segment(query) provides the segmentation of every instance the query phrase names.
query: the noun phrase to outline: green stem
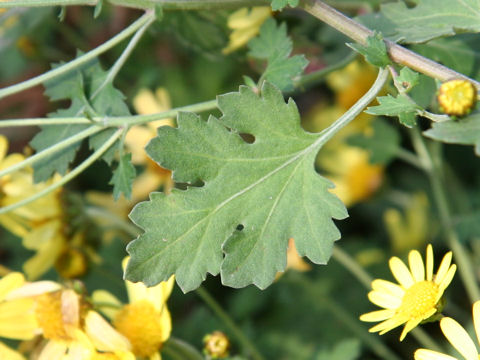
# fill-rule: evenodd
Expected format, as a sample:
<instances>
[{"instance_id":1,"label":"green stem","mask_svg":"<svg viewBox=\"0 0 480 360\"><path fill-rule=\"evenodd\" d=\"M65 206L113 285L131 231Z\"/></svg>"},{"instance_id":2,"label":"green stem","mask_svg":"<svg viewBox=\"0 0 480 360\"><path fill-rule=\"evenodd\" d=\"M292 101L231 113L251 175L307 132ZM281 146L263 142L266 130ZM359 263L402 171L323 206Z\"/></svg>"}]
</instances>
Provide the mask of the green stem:
<instances>
[{"instance_id":1,"label":"green stem","mask_svg":"<svg viewBox=\"0 0 480 360\"><path fill-rule=\"evenodd\" d=\"M113 82L114 79L142 37L145 32L148 28L154 21L155 17L154 16L149 18L135 34L131 39L119 58L117 59L115 63L110 69L106 77L102 83L93 93L90 97L90 101L91 100L95 99L98 94L102 91L104 87Z\"/></svg>"},{"instance_id":2,"label":"green stem","mask_svg":"<svg viewBox=\"0 0 480 360\"><path fill-rule=\"evenodd\" d=\"M353 51L345 57L340 61L332 65L326 67L317 71L304 75L300 76L298 79L294 80L294 86L297 88L301 88L309 86L316 83L324 78L331 73L335 71L344 67L354 60L359 54Z\"/></svg>"},{"instance_id":3,"label":"green stem","mask_svg":"<svg viewBox=\"0 0 480 360\"><path fill-rule=\"evenodd\" d=\"M160 6L166 10L197 10L220 9L237 8L251 6L262 6L270 5L269 0L108 0L108 2L114 5L122 6L140 9L152 9L156 6ZM57 6L82 5L95 6L98 0L10 0L1 6L5 8L20 7L34 7Z\"/></svg>"},{"instance_id":4,"label":"green stem","mask_svg":"<svg viewBox=\"0 0 480 360\"><path fill-rule=\"evenodd\" d=\"M337 261L355 277L367 290L371 290L371 283L373 279L369 273L363 268L346 252L337 246L334 246L332 257ZM417 327L410 332L422 346L429 349L438 351L442 352L442 348L426 333L419 327Z\"/></svg>"},{"instance_id":5,"label":"green stem","mask_svg":"<svg viewBox=\"0 0 480 360\"><path fill-rule=\"evenodd\" d=\"M108 149L121 135L123 129L120 129L112 135L104 144L92 154L83 162L77 167L59 180L37 193L32 196L10 205L0 208L0 215L5 213L26 205L54 191L68 182L77 176L87 168L94 162L100 158Z\"/></svg>"},{"instance_id":6,"label":"green stem","mask_svg":"<svg viewBox=\"0 0 480 360\"><path fill-rule=\"evenodd\" d=\"M0 99L5 97L22 91L50 80L66 73L80 66L93 59L99 55L113 47L134 33L147 23L151 22L155 15L153 11L149 11L125 29L103 44L81 56L67 63L31 79L25 81L2 89L0 89ZM29 0L28 2L37 1L35 0Z\"/></svg>"},{"instance_id":7,"label":"green stem","mask_svg":"<svg viewBox=\"0 0 480 360\"><path fill-rule=\"evenodd\" d=\"M396 157L413 166L419 169L424 170L422 162L421 162L416 154L402 148L398 148L396 153Z\"/></svg>"},{"instance_id":8,"label":"green stem","mask_svg":"<svg viewBox=\"0 0 480 360\"><path fill-rule=\"evenodd\" d=\"M412 141L414 147L424 164L424 168L428 176L432 189L433 194L438 210L444 234L449 246L453 252L460 274L471 303L480 300L480 291L476 279L473 265L467 252L460 242L457 234L455 230L452 216L450 212L450 207L443 180L443 174L441 168L441 158L439 157L436 162L432 157L418 128L415 127L412 132Z\"/></svg>"},{"instance_id":9,"label":"green stem","mask_svg":"<svg viewBox=\"0 0 480 360\"><path fill-rule=\"evenodd\" d=\"M193 346L189 344L184 341L174 337L170 337L162 349L162 351L171 356L180 360L204 360L204 358Z\"/></svg>"},{"instance_id":10,"label":"green stem","mask_svg":"<svg viewBox=\"0 0 480 360\"><path fill-rule=\"evenodd\" d=\"M388 78L389 74L388 70L384 69L379 69L377 77L374 83L370 89L348 110L338 119L330 126L323 131L319 139L319 143L315 143L315 145L321 145L325 143L333 137L336 133L350 122L362 112L371 102L381 90L386 82Z\"/></svg>"},{"instance_id":11,"label":"green stem","mask_svg":"<svg viewBox=\"0 0 480 360\"><path fill-rule=\"evenodd\" d=\"M90 118L82 117L45 118L16 119L14 120L9 119L0 121L0 127L36 126L41 125L55 125L78 124L93 124L102 128L122 126L123 127L141 124L163 119L175 117L177 116L179 112L194 112L198 113L214 109L217 107L217 99L204 102L185 106L154 114L129 116L105 117L94 117Z\"/></svg>"},{"instance_id":12,"label":"green stem","mask_svg":"<svg viewBox=\"0 0 480 360\"><path fill-rule=\"evenodd\" d=\"M6 175L30 165L31 165L73 144L75 144L88 137L102 130L102 128L94 126L88 128L51 146L36 154L27 158L24 160L0 171L0 178Z\"/></svg>"},{"instance_id":13,"label":"green stem","mask_svg":"<svg viewBox=\"0 0 480 360\"><path fill-rule=\"evenodd\" d=\"M373 35L372 31L359 23L345 16L330 6L319 0L301 0L299 6L312 15L336 29L360 44L366 45L366 41L368 37ZM480 83L418 54L392 42L386 39L384 39L389 56L395 62L409 67L424 74L442 81L446 81L455 78L461 78L471 81L480 90Z\"/></svg>"},{"instance_id":14,"label":"green stem","mask_svg":"<svg viewBox=\"0 0 480 360\"><path fill-rule=\"evenodd\" d=\"M199 296L210 308L225 324L232 332L240 343L247 349L249 350L251 354L253 359L258 360L264 360L263 356L260 353L255 346L235 323L229 315L218 303L210 294L204 287L200 287L195 291Z\"/></svg>"}]
</instances>

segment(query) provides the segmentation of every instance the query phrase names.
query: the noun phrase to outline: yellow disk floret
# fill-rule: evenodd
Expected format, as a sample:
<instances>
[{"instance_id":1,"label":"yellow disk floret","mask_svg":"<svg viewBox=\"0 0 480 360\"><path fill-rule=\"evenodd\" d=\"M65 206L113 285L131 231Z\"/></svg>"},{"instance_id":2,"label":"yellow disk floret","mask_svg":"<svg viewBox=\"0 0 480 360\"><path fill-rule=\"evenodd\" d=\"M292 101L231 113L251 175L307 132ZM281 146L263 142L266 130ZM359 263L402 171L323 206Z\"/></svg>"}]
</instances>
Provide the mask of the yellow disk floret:
<instances>
[{"instance_id":1,"label":"yellow disk floret","mask_svg":"<svg viewBox=\"0 0 480 360\"><path fill-rule=\"evenodd\" d=\"M438 95L438 100L441 111L449 115L456 116L463 116L469 114L475 105L477 97L477 92L475 86L470 81L457 79L448 81L442 84L440 87Z\"/></svg>"}]
</instances>

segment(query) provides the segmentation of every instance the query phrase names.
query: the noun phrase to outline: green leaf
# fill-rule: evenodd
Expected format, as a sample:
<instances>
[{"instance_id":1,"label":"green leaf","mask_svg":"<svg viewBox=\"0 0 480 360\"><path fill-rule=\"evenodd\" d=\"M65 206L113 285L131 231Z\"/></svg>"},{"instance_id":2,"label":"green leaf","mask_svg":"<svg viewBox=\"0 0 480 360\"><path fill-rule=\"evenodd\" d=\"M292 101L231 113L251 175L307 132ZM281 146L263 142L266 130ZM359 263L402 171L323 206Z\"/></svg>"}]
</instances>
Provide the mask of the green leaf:
<instances>
[{"instance_id":1,"label":"green leaf","mask_svg":"<svg viewBox=\"0 0 480 360\"><path fill-rule=\"evenodd\" d=\"M95 59L85 64L81 67L71 71L45 83L45 93L52 101L61 100L71 100L70 108L62 109L48 115L51 117L88 116L94 115L103 116L116 116L129 115L128 107L124 102L124 97L121 92L114 88L112 84L103 85L107 72L103 71L99 62ZM78 142L34 164L34 181L39 182L47 180L56 172L62 175L68 170L69 164L73 161L82 142ZM33 139L30 144L37 152L41 151L89 127L89 125L67 125L62 127L54 126L42 126L40 131ZM90 148L96 150L112 135L113 129L107 129L89 138ZM111 163L115 150L112 146L102 157L107 163ZM93 97L99 87L103 86L101 90ZM53 69L63 64L63 63L53 65Z\"/></svg>"},{"instance_id":2,"label":"green leaf","mask_svg":"<svg viewBox=\"0 0 480 360\"><path fill-rule=\"evenodd\" d=\"M396 80L403 89L404 92L407 93L414 87L419 84L419 74L416 72L407 67L403 67L400 71L400 73Z\"/></svg>"},{"instance_id":3,"label":"green leaf","mask_svg":"<svg viewBox=\"0 0 480 360\"><path fill-rule=\"evenodd\" d=\"M461 144L466 145L474 145L476 155L480 157L480 113L477 112L459 120L453 120L436 123L432 123L432 128L424 132L424 135L430 138L447 143Z\"/></svg>"},{"instance_id":4,"label":"green leaf","mask_svg":"<svg viewBox=\"0 0 480 360\"><path fill-rule=\"evenodd\" d=\"M377 99L380 105L366 108L368 109L365 112L369 114L376 115L397 116L402 124L408 127L414 126L415 122L415 117L417 110L421 109L418 105L406 96L407 95L400 94L396 97L394 97L390 95L379 97Z\"/></svg>"},{"instance_id":5,"label":"green leaf","mask_svg":"<svg viewBox=\"0 0 480 360\"><path fill-rule=\"evenodd\" d=\"M394 24L397 38L402 42L407 43L421 43L442 36L450 36L460 32L480 32L480 2L477 0L464 0L460 1L444 0L422 0L414 7L408 8L404 2L395 2L386 4L381 6L381 13Z\"/></svg>"},{"instance_id":6,"label":"green leaf","mask_svg":"<svg viewBox=\"0 0 480 360\"><path fill-rule=\"evenodd\" d=\"M387 164L395 158L400 144L400 136L395 128L382 119L376 119L372 125L372 131L365 134L356 134L348 138L348 144L366 149L370 154L370 162L374 164Z\"/></svg>"},{"instance_id":7,"label":"green leaf","mask_svg":"<svg viewBox=\"0 0 480 360\"><path fill-rule=\"evenodd\" d=\"M271 5L273 11L277 11L281 10L287 6L294 7L298 6L299 0L272 0Z\"/></svg>"},{"instance_id":8,"label":"green leaf","mask_svg":"<svg viewBox=\"0 0 480 360\"><path fill-rule=\"evenodd\" d=\"M383 37L381 33L376 32L374 35L368 37L366 46L358 44L352 43L346 43L349 47L363 55L368 62L376 66L380 67L384 67L392 63L388 55L385 43L383 40Z\"/></svg>"},{"instance_id":9,"label":"green leaf","mask_svg":"<svg viewBox=\"0 0 480 360\"><path fill-rule=\"evenodd\" d=\"M131 199L132 185L136 175L136 170L131 161L131 153L123 155L120 159L119 163L117 167L114 171L111 179L109 184L113 186L113 195L116 202L122 193L123 193L126 199Z\"/></svg>"},{"instance_id":10,"label":"green leaf","mask_svg":"<svg viewBox=\"0 0 480 360\"><path fill-rule=\"evenodd\" d=\"M292 51L292 41L287 35L287 29L284 22L278 27L274 19L269 18L261 27L259 36L251 40L248 44L250 50L249 55L257 59L263 60L267 60L267 66L261 79L269 81L283 91L289 91L293 90L293 79L302 73L308 62L303 55L297 55L289 57Z\"/></svg>"},{"instance_id":11,"label":"green leaf","mask_svg":"<svg viewBox=\"0 0 480 360\"><path fill-rule=\"evenodd\" d=\"M162 127L146 149L150 157L162 166L173 170L174 181L193 184L204 183L202 187L190 187L185 191L174 189L170 195L151 193L149 201L138 204L129 217L146 232L129 244L127 249L131 256L126 273L128 280L141 281L150 286L166 280L173 274L183 291L195 290L206 277L207 272L216 276L220 271L223 284L235 287L242 287L252 283L261 288L267 287L274 279L277 272L285 269L288 238L293 237L299 254L318 264L325 264L331 255L333 242L341 236L331 218L342 219L347 216L346 209L339 199L328 191L333 186L331 182L317 174L314 168L315 157L324 140L321 134L307 133L302 129L297 108L292 99L286 104L280 91L266 81L259 96L249 87L241 86L239 92L218 96L219 107L224 115L219 119L211 116L207 122L192 113L181 113L178 118L178 128ZM253 143L245 142L240 134L250 134L254 139Z\"/></svg>"}]
</instances>

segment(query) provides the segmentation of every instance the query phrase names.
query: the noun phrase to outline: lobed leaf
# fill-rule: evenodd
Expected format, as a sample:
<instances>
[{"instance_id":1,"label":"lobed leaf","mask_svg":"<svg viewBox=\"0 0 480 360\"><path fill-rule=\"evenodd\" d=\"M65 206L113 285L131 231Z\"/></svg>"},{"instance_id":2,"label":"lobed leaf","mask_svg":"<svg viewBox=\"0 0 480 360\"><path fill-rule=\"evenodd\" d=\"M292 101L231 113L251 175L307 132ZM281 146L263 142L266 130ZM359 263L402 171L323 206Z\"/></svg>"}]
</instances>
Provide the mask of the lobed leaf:
<instances>
[{"instance_id":1,"label":"lobed leaf","mask_svg":"<svg viewBox=\"0 0 480 360\"><path fill-rule=\"evenodd\" d=\"M130 152L129 154L125 154L120 158L119 163L117 167L113 173L110 183L113 187L113 195L116 202L122 193L124 194L125 198L130 199L132 191L132 185L136 175L136 170L131 161L132 154Z\"/></svg>"},{"instance_id":2,"label":"lobed leaf","mask_svg":"<svg viewBox=\"0 0 480 360\"><path fill-rule=\"evenodd\" d=\"M377 99L380 105L366 108L368 109L365 112L369 114L376 115L397 116L402 124L408 127L415 125L415 118L417 110L421 109L418 105L407 96L403 94L400 94L396 97L394 97L390 95L379 97Z\"/></svg>"},{"instance_id":3,"label":"lobed leaf","mask_svg":"<svg viewBox=\"0 0 480 360\"><path fill-rule=\"evenodd\" d=\"M364 56L367 62L379 67L384 67L392 63L388 55L386 46L381 33L376 32L374 35L368 37L366 41L368 45L364 45L352 43L346 43L351 48Z\"/></svg>"},{"instance_id":4,"label":"lobed leaf","mask_svg":"<svg viewBox=\"0 0 480 360\"><path fill-rule=\"evenodd\" d=\"M294 7L298 6L299 2L299 0L272 0L271 2L271 6L273 11L277 11L281 10L287 6Z\"/></svg>"},{"instance_id":5,"label":"lobed leaf","mask_svg":"<svg viewBox=\"0 0 480 360\"><path fill-rule=\"evenodd\" d=\"M316 263L326 263L331 254L333 242L341 236L331 218L342 219L347 216L346 209L339 199L328 191L334 185L314 171L314 160L322 142L322 134L307 133L301 127L297 108L292 99L286 104L280 91L266 81L259 97L250 87L241 86L239 92L218 96L218 104L223 116L219 119L212 116L205 122L195 114L181 113L178 118L178 128L162 127L146 149L150 157L162 166L173 170L174 181L193 184L204 182L203 186L182 190L174 189L170 195L151 193L149 201L138 204L130 215L133 222L146 232L129 244L127 249L131 256L125 277L132 281L141 281L151 286L167 279L173 274L183 291L193 290L205 279L207 273L215 275L221 273L222 283L234 287L242 287L252 283L261 288L267 287L274 279L277 271L283 271L286 265L286 251L289 238L294 238L298 253ZM245 142L243 133L255 138L253 143Z\"/></svg>"}]
</instances>

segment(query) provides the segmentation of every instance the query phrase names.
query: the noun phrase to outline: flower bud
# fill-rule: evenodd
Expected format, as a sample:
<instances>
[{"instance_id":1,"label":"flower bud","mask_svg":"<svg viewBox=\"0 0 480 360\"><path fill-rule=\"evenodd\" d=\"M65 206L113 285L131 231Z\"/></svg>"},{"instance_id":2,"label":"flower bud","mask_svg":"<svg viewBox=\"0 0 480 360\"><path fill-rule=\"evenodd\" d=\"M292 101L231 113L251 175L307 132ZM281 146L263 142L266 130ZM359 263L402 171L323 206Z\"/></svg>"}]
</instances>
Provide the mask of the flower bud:
<instances>
[{"instance_id":1,"label":"flower bud","mask_svg":"<svg viewBox=\"0 0 480 360\"><path fill-rule=\"evenodd\" d=\"M208 356L213 359L219 359L228 357L229 353L230 342L228 338L224 333L219 331L215 331L214 333L208 334L203 338L204 348L204 353Z\"/></svg>"},{"instance_id":2,"label":"flower bud","mask_svg":"<svg viewBox=\"0 0 480 360\"><path fill-rule=\"evenodd\" d=\"M477 91L474 85L470 81L461 79L446 81L440 87L437 98L440 106L440 110L446 114L453 116L464 116L470 113L474 107L477 99Z\"/></svg>"}]
</instances>

